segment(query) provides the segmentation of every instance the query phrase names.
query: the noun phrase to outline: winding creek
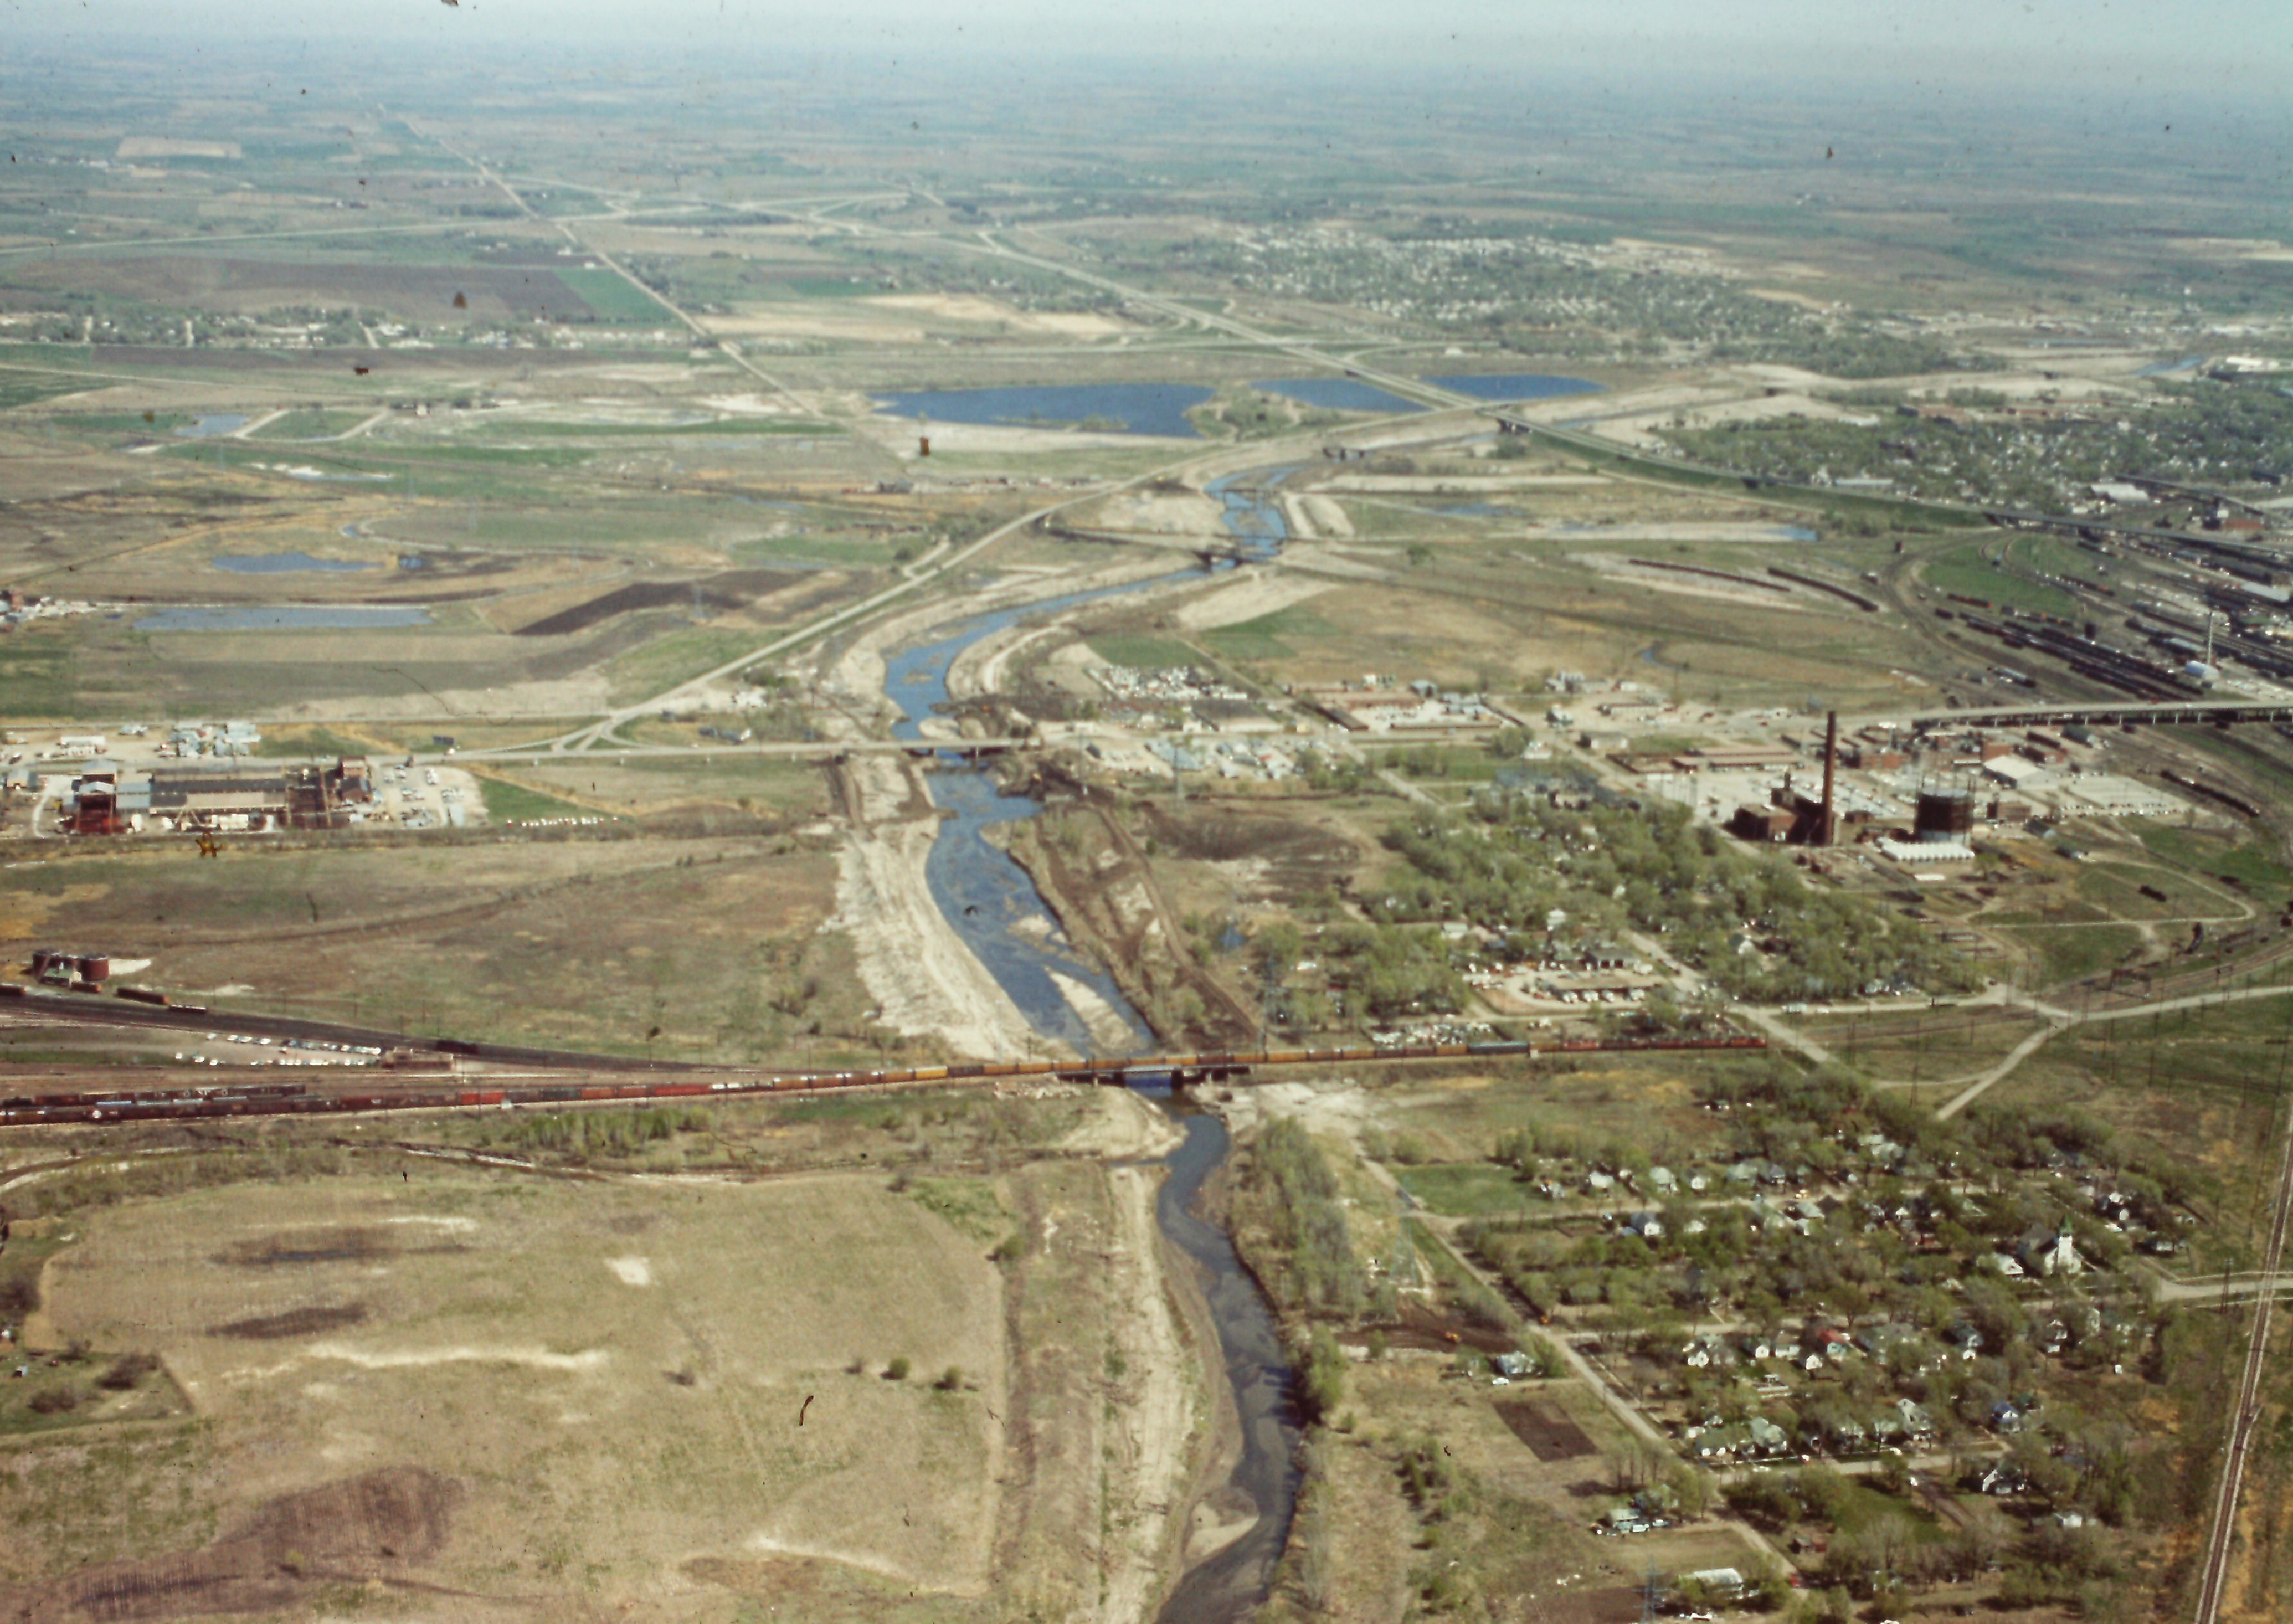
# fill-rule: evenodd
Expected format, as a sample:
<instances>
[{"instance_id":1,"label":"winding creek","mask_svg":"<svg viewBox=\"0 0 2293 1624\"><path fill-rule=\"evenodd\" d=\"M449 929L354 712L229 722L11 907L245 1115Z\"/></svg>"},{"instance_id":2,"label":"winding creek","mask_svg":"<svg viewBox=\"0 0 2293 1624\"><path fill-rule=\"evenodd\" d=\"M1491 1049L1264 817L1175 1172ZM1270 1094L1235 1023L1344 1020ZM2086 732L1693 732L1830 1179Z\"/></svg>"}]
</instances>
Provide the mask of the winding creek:
<instances>
[{"instance_id":1,"label":"winding creek","mask_svg":"<svg viewBox=\"0 0 2293 1624\"><path fill-rule=\"evenodd\" d=\"M1223 1121L1167 1098L1168 1089L1156 1091L1184 1128L1184 1141L1163 1161L1168 1171L1157 1199L1157 1223L1167 1240L1196 1265L1242 1427L1242 1453L1228 1484L1228 1497L1245 1496L1259 1515L1247 1532L1184 1574L1159 1613L1160 1624L1224 1624L1244 1618L1263 1601L1289 1531L1300 1482L1294 1458L1301 1436L1292 1416L1292 1382L1271 1310L1224 1231L1193 1211L1203 1182L1223 1164L1231 1143ZM1129 1054L1151 1052L1152 1034L1109 975L1073 951L1028 873L985 836L993 826L1036 815L1036 801L1001 793L993 774L944 751L926 780L930 799L945 815L927 861L927 879L936 907L1040 1035L1088 1054L1110 1052L1111 1021L1127 1028ZM956 658L976 642L1023 619L1178 580L1167 575L972 616L929 641L887 655L885 692L903 713L895 736L921 740L922 725L948 697L947 675ZM1271 558L1289 534L1276 490L1292 470L1281 467L1228 476L1208 485L1244 559ZM1088 1022L1062 983L1080 987L1106 1009Z\"/></svg>"}]
</instances>

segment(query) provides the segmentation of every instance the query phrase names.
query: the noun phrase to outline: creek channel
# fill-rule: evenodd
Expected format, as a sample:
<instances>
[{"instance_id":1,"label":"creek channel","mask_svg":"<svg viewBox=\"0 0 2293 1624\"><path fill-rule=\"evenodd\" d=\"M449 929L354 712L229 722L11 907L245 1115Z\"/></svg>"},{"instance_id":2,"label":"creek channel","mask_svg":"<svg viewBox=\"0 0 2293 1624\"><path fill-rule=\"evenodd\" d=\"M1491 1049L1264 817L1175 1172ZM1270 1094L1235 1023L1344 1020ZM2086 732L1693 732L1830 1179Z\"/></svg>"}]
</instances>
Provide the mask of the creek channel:
<instances>
[{"instance_id":1,"label":"creek channel","mask_svg":"<svg viewBox=\"0 0 2293 1624\"><path fill-rule=\"evenodd\" d=\"M1157 1092L1182 1125L1186 1139L1163 1162L1169 1171L1157 1198L1157 1223L1165 1238L1197 1266L1243 1430L1243 1448L1227 1497L1245 1496L1259 1514L1246 1533L1186 1573L1159 1613L1158 1624L1226 1624L1244 1618L1264 1600L1290 1527L1299 1488L1295 1455L1301 1436L1292 1417L1292 1381L1270 1308L1223 1231L1191 1210L1203 1183L1224 1161L1231 1142L1222 1120L1169 1100L1167 1084ZM1072 950L1026 872L985 836L992 826L1037 815L1038 802L1002 792L993 773L944 750L925 779L928 795L944 815L926 862L926 878L936 905L960 938L973 951L1036 1032L1085 1054L1108 1054L1114 1021L1127 1028L1126 1055L1151 1052L1153 1035L1111 977ZM1188 572L1025 604L968 618L925 643L887 655L885 691L902 713L894 735L920 742L922 723L948 700L947 676L956 658L983 637L1031 617L1186 578ZM1207 486L1245 561L1271 559L1289 535L1276 489L1292 468L1234 475ZM1079 986L1098 1004L1098 1038L1062 984Z\"/></svg>"}]
</instances>

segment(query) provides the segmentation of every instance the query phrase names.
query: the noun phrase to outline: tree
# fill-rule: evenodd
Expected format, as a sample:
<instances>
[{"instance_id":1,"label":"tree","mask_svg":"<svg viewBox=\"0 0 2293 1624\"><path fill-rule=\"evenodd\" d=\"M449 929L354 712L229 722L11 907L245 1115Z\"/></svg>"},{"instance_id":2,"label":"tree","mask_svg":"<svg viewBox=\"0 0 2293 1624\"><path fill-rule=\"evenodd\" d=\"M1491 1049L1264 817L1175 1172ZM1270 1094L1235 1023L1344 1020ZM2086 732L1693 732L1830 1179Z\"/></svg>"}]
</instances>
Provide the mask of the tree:
<instances>
[{"instance_id":1,"label":"tree","mask_svg":"<svg viewBox=\"0 0 2293 1624\"><path fill-rule=\"evenodd\" d=\"M1710 1510L1713 1495L1712 1481L1703 1471L1683 1463L1673 1466L1666 1474L1664 1481L1682 1516L1690 1519L1701 1518Z\"/></svg>"}]
</instances>

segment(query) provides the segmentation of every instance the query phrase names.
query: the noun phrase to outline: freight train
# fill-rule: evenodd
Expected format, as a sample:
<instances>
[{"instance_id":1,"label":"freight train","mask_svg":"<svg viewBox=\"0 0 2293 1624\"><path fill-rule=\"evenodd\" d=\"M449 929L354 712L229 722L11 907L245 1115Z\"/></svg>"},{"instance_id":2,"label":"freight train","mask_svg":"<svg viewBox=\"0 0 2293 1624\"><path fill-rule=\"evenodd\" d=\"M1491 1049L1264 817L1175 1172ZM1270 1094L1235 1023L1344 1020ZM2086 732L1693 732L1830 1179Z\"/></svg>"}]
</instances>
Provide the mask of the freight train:
<instances>
[{"instance_id":1,"label":"freight train","mask_svg":"<svg viewBox=\"0 0 2293 1624\"><path fill-rule=\"evenodd\" d=\"M1404 1044L1057 1061L990 1061L870 1071L769 1075L733 1081L421 1087L377 1093L333 1091L301 1083L23 1095L0 1099L0 1126L65 1122L115 1122L182 1118L670 1100L1034 1076L1103 1084L1214 1082L1245 1076L1260 1067L1372 1063L1450 1058L1525 1057L1610 1052L1762 1050L1768 1045L1760 1035L1576 1038L1534 1044L1518 1041Z\"/></svg>"}]
</instances>

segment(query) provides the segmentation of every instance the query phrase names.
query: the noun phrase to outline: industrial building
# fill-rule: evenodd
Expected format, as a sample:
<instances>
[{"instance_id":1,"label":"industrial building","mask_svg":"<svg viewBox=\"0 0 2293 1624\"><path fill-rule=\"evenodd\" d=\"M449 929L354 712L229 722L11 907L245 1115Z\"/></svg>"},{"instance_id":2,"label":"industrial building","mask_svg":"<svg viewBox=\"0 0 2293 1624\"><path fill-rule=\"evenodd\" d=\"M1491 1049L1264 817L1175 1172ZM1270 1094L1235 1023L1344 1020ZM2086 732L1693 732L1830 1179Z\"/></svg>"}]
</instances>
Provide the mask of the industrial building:
<instances>
[{"instance_id":1,"label":"industrial building","mask_svg":"<svg viewBox=\"0 0 2293 1624\"><path fill-rule=\"evenodd\" d=\"M206 832L256 832L279 829L341 829L356 821L352 810L374 800L372 775L367 758L344 756L328 769L312 766L259 768L210 764L154 767L145 779L124 779L117 762L91 762L77 777L61 825L68 832L84 835L117 835L150 830Z\"/></svg>"}]
</instances>

